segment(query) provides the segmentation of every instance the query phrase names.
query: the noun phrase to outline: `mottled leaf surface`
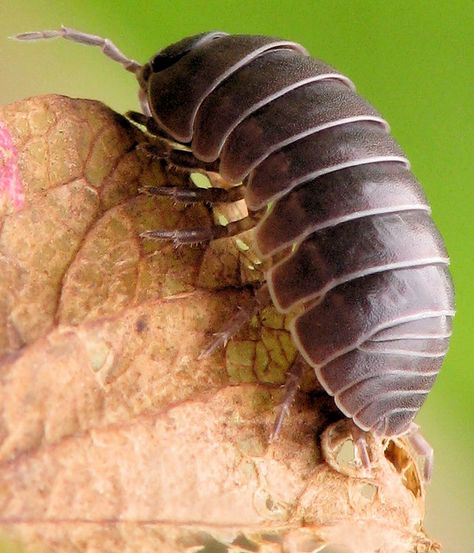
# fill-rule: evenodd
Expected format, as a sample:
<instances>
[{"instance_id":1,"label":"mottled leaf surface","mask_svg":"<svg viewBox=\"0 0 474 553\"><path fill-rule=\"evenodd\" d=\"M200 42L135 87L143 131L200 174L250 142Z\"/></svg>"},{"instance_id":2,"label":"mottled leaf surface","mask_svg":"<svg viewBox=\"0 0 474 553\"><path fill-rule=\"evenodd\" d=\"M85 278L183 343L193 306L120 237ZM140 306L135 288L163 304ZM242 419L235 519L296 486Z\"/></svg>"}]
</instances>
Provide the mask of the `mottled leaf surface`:
<instances>
[{"instance_id":1,"label":"mottled leaf surface","mask_svg":"<svg viewBox=\"0 0 474 553\"><path fill-rule=\"evenodd\" d=\"M174 248L171 243L143 241L138 234L153 228L173 229L212 224L214 219L239 217L233 208L178 204L137 193L140 187L184 184L187 177L136 147L154 140L100 103L57 96L36 97L0 108L2 143L0 170L0 526L5 535L24 544L27 550L46 552L272 552L322 551L328 543L354 553L426 553L437 548L422 532L424 494L414 462L403 441L372 445L373 469L370 475L339 457L350 431L345 421L328 427L340 417L331 400L319 387L308 369L304 386L277 442L269 445L268 440L282 394L284 376L296 353L286 329L289 321L268 306L222 350L202 361L197 358L211 337L242 305L251 300L250 282L258 282L262 276L251 248L251 234L202 246Z\"/></svg>"}]
</instances>

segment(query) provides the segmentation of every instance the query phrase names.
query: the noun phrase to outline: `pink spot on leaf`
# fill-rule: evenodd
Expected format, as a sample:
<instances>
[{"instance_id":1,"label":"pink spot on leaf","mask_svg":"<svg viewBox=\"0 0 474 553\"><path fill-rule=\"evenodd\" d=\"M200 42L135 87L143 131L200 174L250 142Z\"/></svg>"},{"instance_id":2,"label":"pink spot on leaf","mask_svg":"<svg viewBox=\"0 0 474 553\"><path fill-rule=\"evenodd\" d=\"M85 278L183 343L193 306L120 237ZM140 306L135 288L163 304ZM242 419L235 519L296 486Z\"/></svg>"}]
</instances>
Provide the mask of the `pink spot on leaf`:
<instances>
[{"instance_id":1,"label":"pink spot on leaf","mask_svg":"<svg viewBox=\"0 0 474 553\"><path fill-rule=\"evenodd\" d=\"M6 195L13 204L15 208L20 209L24 204L24 192L18 165L19 156L18 151L14 144L9 129L0 123L0 195Z\"/></svg>"}]
</instances>

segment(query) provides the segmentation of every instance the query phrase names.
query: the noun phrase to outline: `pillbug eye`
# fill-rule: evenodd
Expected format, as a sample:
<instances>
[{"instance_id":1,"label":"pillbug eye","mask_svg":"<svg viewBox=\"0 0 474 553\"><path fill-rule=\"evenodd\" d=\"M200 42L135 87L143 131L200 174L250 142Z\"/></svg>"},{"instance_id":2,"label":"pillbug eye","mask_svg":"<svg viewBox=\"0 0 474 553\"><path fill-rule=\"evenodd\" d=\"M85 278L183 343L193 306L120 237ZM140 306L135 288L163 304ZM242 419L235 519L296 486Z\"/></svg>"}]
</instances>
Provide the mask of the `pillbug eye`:
<instances>
[{"instance_id":1,"label":"pillbug eye","mask_svg":"<svg viewBox=\"0 0 474 553\"><path fill-rule=\"evenodd\" d=\"M193 50L207 43L223 37L226 33L216 32L207 32L185 38L178 42L169 46L161 51L150 61L150 65L154 73L162 71L170 67L179 61Z\"/></svg>"},{"instance_id":2,"label":"pillbug eye","mask_svg":"<svg viewBox=\"0 0 474 553\"><path fill-rule=\"evenodd\" d=\"M151 60L150 65L153 72L156 73L166 69L173 65L181 59L187 52L181 52L180 54L173 56L166 55L161 53L157 55Z\"/></svg>"}]
</instances>

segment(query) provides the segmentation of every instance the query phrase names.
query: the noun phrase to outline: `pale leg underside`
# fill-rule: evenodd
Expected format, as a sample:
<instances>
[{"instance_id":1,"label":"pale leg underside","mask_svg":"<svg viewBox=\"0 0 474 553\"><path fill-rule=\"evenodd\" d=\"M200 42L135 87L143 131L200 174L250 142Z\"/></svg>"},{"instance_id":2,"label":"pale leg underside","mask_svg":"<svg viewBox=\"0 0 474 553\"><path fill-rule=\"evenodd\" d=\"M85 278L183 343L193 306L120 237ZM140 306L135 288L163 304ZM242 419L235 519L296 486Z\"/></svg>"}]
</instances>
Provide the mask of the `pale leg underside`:
<instances>
[{"instance_id":1,"label":"pale leg underside","mask_svg":"<svg viewBox=\"0 0 474 553\"><path fill-rule=\"evenodd\" d=\"M425 482L430 482L432 477L434 461L434 452L432 447L422 435L420 432L419 426L412 422L406 435L408 441L415 451L423 460L423 475Z\"/></svg>"}]
</instances>

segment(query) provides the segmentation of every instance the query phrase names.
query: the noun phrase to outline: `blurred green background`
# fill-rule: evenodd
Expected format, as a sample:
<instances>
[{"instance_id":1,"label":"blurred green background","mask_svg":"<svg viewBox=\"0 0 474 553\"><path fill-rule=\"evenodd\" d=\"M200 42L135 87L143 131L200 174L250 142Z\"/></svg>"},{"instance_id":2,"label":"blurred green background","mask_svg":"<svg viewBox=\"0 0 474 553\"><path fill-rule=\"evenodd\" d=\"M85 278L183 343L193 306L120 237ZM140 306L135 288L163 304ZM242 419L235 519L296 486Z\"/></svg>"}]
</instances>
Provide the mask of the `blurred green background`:
<instances>
[{"instance_id":1,"label":"blurred green background","mask_svg":"<svg viewBox=\"0 0 474 553\"><path fill-rule=\"evenodd\" d=\"M474 400L474 283L474 155L474 0L396 0L391 2L371 0L260 0L209 0L205 1L167 0L108 1L86 0L0 0L0 103L6 103L28 96L52 92L101 100L120 112L139 107L136 99L137 85L132 75L107 59L97 50L61 40L30 43L11 42L5 37L19 32L57 28L62 24L111 38L129 56L143 62L159 49L185 36L206 30L276 35L300 42L316 57L322 58L352 78L359 90L391 123L393 133L411 160L414 172L423 184L433 208L433 217L445 238L450 255L457 294L457 315L451 349L435 387L417 420L435 450L435 475L428 494L426 526L429 534L444 544L443 553L468 553L474 549L474 476L473 472Z\"/></svg>"}]
</instances>

